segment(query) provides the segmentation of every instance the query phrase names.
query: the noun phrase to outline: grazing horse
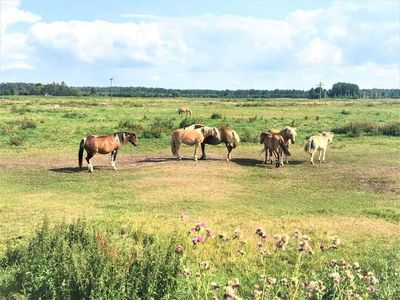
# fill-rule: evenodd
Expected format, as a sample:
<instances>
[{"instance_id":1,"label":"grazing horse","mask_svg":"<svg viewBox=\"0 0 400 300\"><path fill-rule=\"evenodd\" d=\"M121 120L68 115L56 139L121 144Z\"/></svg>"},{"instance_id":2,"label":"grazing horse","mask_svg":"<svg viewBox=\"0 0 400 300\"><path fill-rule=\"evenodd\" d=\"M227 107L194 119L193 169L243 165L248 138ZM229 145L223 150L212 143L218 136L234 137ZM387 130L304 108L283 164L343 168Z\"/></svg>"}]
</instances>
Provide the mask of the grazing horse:
<instances>
[{"instance_id":1,"label":"grazing horse","mask_svg":"<svg viewBox=\"0 0 400 300\"><path fill-rule=\"evenodd\" d=\"M232 150L236 148L240 142L240 139L238 134L232 129L228 127L224 126L218 128L220 135L220 139L218 139L212 136L210 136L204 139L203 143L201 144L202 154L200 160L206 160L205 145L208 144L213 145L217 145L224 142L228 151L226 159L227 161L231 161L232 157L232 153L231 155ZM204 127L206 125L198 124L194 124L185 128L186 129L192 129Z\"/></svg>"},{"instance_id":2,"label":"grazing horse","mask_svg":"<svg viewBox=\"0 0 400 300\"><path fill-rule=\"evenodd\" d=\"M317 151L319 151L319 162L321 162L321 153L322 155L322 162L325 163L325 156L328 144L332 143L334 134L331 132L324 132L320 135L311 136L308 140L307 143L304 148L305 152L309 153L310 155L310 163L314 165L314 156Z\"/></svg>"},{"instance_id":3,"label":"grazing horse","mask_svg":"<svg viewBox=\"0 0 400 300\"><path fill-rule=\"evenodd\" d=\"M279 133L266 132L262 132L260 135L260 144L264 144L264 151L266 151L264 164L268 163L267 162L267 158L268 152L271 156L273 153L276 158L276 167L278 167L283 166L282 155L280 155L281 151L286 155L289 156L291 155L287 147L281 134Z\"/></svg>"},{"instance_id":4,"label":"grazing horse","mask_svg":"<svg viewBox=\"0 0 400 300\"><path fill-rule=\"evenodd\" d=\"M182 108L179 108L178 112L179 116L181 114L192 115L192 111L188 108L180 107Z\"/></svg>"},{"instance_id":5,"label":"grazing horse","mask_svg":"<svg viewBox=\"0 0 400 300\"><path fill-rule=\"evenodd\" d=\"M276 129L270 129L269 132L273 133L277 133L281 134L283 138L288 149L289 150L291 144L295 144L297 134L296 130L298 129L288 126L286 127L280 131L279 131ZM267 155L267 161L270 161L272 164L272 160L271 153L266 153ZM289 156L285 155L285 163L289 164L288 163L288 157ZM283 155L282 152L279 154Z\"/></svg>"},{"instance_id":6,"label":"grazing horse","mask_svg":"<svg viewBox=\"0 0 400 300\"><path fill-rule=\"evenodd\" d=\"M90 135L85 138L81 140L78 155L79 167L82 168L83 153L85 149L87 153L86 161L87 161L89 171L93 173L93 166L90 161L96 153L105 154L111 153L111 166L116 170L115 162L119 148L121 148L123 144L129 142L136 147L138 144L138 139L135 133L127 132L118 132L108 135L100 136L94 135Z\"/></svg>"},{"instance_id":7,"label":"grazing horse","mask_svg":"<svg viewBox=\"0 0 400 300\"><path fill-rule=\"evenodd\" d=\"M214 127L203 126L195 129L177 129L172 132L171 137L171 147L172 153L179 161L181 158L178 151L182 142L187 145L195 145L194 157L193 157L196 162L197 160L197 155L198 149L201 145L203 143L204 139L208 137L212 137L218 140L220 139L220 135L218 129Z\"/></svg>"}]
</instances>

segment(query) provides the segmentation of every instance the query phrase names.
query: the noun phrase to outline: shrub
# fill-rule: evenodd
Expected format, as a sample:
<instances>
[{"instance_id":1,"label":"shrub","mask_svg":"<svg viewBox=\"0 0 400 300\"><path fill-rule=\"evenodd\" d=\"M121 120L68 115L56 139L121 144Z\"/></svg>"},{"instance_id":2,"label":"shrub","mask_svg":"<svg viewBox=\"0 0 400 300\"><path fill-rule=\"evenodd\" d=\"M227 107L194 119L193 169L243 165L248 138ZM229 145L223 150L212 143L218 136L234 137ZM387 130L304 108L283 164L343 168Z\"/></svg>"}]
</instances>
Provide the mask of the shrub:
<instances>
[{"instance_id":1,"label":"shrub","mask_svg":"<svg viewBox=\"0 0 400 300\"><path fill-rule=\"evenodd\" d=\"M7 274L7 280L1 281L0 294L9 297L14 294L19 293L30 299L134 299L173 299L177 286L177 277L180 272L180 261L178 255L174 253L175 241L173 237L164 243L156 240L154 236L133 230L129 228L109 228L106 232L90 226L85 221L79 220L69 225L64 223L52 228L44 221L41 227L27 244L20 244L14 247L9 246L0 263L2 275Z\"/></svg>"},{"instance_id":2,"label":"shrub","mask_svg":"<svg viewBox=\"0 0 400 300\"><path fill-rule=\"evenodd\" d=\"M343 115L350 115L351 113L351 112L346 110L342 110L341 113Z\"/></svg>"},{"instance_id":3,"label":"shrub","mask_svg":"<svg viewBox=\"0 0 400 300\"><path fill-rule=\"evenodd\" d=\"M118 125L119 129L126 131L132 131L139 135L143 133L144 132L144 128L143 124L137 124L132 121L134 120L130 120L126 119L127 120L121 120Z\"/></svg>"},{"instance_id":4,"label":"shrub","mask_svg":"<svg viewBox=\"0 0 400 300\"><path fill-rule=\"evenodd\" d=\"M248 122L250 123L254 123L257 119L259 117L256 116L252 116L254 117L249 117Z\"/></svg>"},{"instance_id":5,"label":"shrub","mask_svg":"<svg viewBox=\"0 0 400 300\"><path fill-rule=\"evenodd\" d=\"M37 127L37 123L33 120L32 119L24 118L20 123L21 127L22 130L23 128L23 130L32 128L33 129Z\"/></svg>"},{"instance_id":6,"label":"shrub","mask_svg":"<svg viewBox=\"0 0 400 300\"><path fill-rule=\"evenodd\" d=\"M160 138L162 135L167 134L169 135L172 130L173 130L175 126L174 124L175 118L163 119L156 117L153 122L154 123L150 124L150 128L143 131L142 136L144 138Z\"/></svg>"},{"instance_id":7,"label":"shrub","mask_svg":"<svg viewBox=\"0 0 400 300\"><path fill-rule=\"evenodd\" d=\"M217 112L215 113L213 113L210 118L211 119L222 119L222 114Z\"/></svg>"},{"instance_id":8,"label":"shrub","mask_svg":"<svg viewBox=\"0 0 400 300\"><path fill-rule=\"evenodd\" d=\"M14 136L13 135L10 139L10 145L16 146L20 146L22 143L22 139L18 137Z\"/></svg>"},{"instance_id":9,"label":"shrub","mask_svg":"<svg viewBox=\"0 0 400 300\"><path fill-rule=\"evenodd\" d=\"M73 119L78 118L84 118L88 115L87 114L83 112L79 112L71 111L73 112L68 112L64 113L62 117L65 118Z\"/></svg>"},{"instance_id":10,"label":"shrub","mask_svg":"<svg viewBox=\"0 0 400 300\"><path fill-rule=\"evenodd\" d=\"M245 129L243 133L240 136L240 140L245 143L255 143L259 141L259 136L257 135L252 134L250 130L249 129Z\"/></svg>"},{"instance_id":11,"label":"shrub","mask_svg":"<svg viewBox=\"0 0 400 300\"><path fill-rule=\"evenodd\" d=\"M17 113L22 115L28 112L32 112L32 109L28 107L24 106L26 107L18 107L15 105L14 104L11 108L11 112L13 113Z\"/></svg>"},{"instance_id":12,"label":"shrub","mask_svg":"<svg viewBox=\"0 0 400 300\"><path fill-rule=\"evenodd\" d=\"M194 124L202 124L203 122L204 121L200 118L196 118L191 116L190 117L186 117L180 122L179 126L180 128L184 128Z\"/></svg>"},{"instance_id":13,"label":"shrub","mask_svg":"<svg viewBox=\"0 0 400 300\"><path fill-rule=\"evenodd\" d=\"M354 121L347 125L339 127L337 127L331 130L335 133L342 134L346 134L352 137L357 137L363 134L378 135L400 136L400 122L397 121L381 124L371 121Z\"/></svg>"},{"instance_id":14,"label":"shrub","mask_svg":"<svg viewBox=\"0 0 400 300\"><path fill-rule=\"evenodd\" d=\"M381 124L380 131L383 135L394 136L400 136L400 121L395 121L387 123L386 123L382 125Z\"/></svg>"}]
</instances>

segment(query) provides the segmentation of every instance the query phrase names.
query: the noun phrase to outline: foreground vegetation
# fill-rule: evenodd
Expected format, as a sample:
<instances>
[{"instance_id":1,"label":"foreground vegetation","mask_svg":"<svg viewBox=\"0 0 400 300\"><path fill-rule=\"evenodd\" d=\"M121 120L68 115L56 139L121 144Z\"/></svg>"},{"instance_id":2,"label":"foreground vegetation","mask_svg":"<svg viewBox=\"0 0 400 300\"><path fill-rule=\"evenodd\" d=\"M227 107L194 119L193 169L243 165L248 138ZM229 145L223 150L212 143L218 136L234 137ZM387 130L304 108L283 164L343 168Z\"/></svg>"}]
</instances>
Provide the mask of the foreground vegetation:
<instances>
[{"instance_id":1,"label":"foreground vegetation","mask_svg":"<svg viewBox=\"0 0 400 300\"><path fill-rule=\"evenodd\" d=\"M283 298L344 299L350 293L366 298L394 299L399 288L400 196L399 126L400 101L312 101L301 99L258 100L168 99L119 98L112 101L103 98L27 97L0 99L0 163L2 171L0 175L0 296L98 298L113 294L116 298L173 299L249 298L272 299L275 295ZM224 146L207 146L209 161L171 160L169 135L172 129L199 121L214 126L229 125L241 135L242 143L233 153L233 161L226 164ZM115 132L119 130L135 130L140 136L140 147L125 146L117 158L118 172L111 169L109 156L95 156L93 175L77 168L77 152L80 139L87 134ZM262 155L258 139L259 132L271 128L281 128L288 125L298 127L299 136L291 151L290 164L278 169L261 165ZM303 148L306 137L322 131L336 131L335 138L327 153L327 165L310 166ZM194 113L192 117L178 116L177 108L188 105ZM193 149L185 146L181 153L189 159Z\"/></svg>"}]
</instances>

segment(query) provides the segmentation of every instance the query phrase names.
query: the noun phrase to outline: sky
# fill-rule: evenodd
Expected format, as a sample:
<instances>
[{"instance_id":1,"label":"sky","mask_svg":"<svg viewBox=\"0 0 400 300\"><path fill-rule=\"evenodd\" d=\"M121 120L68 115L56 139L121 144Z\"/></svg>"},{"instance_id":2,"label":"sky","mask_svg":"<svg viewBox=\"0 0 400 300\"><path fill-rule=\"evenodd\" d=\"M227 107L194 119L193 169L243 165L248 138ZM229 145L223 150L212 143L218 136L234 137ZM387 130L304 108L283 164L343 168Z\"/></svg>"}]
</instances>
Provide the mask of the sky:
<instances>
[{"instance_id":1,"label":"sky","mask_svg":"<svg viewBox=\"0 0 400 300\"><path fill-rule=\"evenodd\" d=\"M70 86L109 86L112 77L114 86L138 86L172 88L217 89L309 89L322 82L327 89L337 82L349 82L358 84L362 88L400 88L400 1L382 0L378 1L256 0L184 0L180 1L146 0L68 0L0 0L0 82L64 82Z\"/></svg>"}]
</instances>

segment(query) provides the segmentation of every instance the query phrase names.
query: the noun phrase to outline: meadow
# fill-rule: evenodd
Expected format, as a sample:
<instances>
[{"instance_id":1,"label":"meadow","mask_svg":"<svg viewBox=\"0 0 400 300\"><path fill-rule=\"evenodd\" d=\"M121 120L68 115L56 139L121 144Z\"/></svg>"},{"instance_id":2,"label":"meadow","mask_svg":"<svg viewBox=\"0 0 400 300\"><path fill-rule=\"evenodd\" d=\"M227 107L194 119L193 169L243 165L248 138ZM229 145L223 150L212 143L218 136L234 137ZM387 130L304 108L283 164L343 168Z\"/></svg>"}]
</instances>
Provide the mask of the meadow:
<instances>
[{"instance_id":1,"label":"meadow","mask_svg":"<svg viewBox=\"0 0 400 300\"><path fill-rule=\"evenodd\" d=\"M361 299L400 299L400 100L218 99L117 98L19 97L0 98L0 265L0 295L34 298L92 298L185 299ZM213 126L228 125L239 133L242 142L233 152L233 162L225 162L226 146L207 146L208 161L191 161L193 147L183 146L180 151L186 159L179 161L172 159L170 147L170 131L195 122ZM94 156L94 174L77 168L77 153L80 140L88 134L112 133L117 131L135 131L139 137L139 147L127 145L119 152L116 172L110 167L110 156ZM297 141L291 149L290 163L280 168L262 165L263 155L259 139L260 131L288 126L297 127ZM335 137L327 152L327 164L310 165L303 149L307 137L323 131L335 131ZM190 107L194 114L190 117L177 115L181 106Z\"/></svg>"}]
</instances>

